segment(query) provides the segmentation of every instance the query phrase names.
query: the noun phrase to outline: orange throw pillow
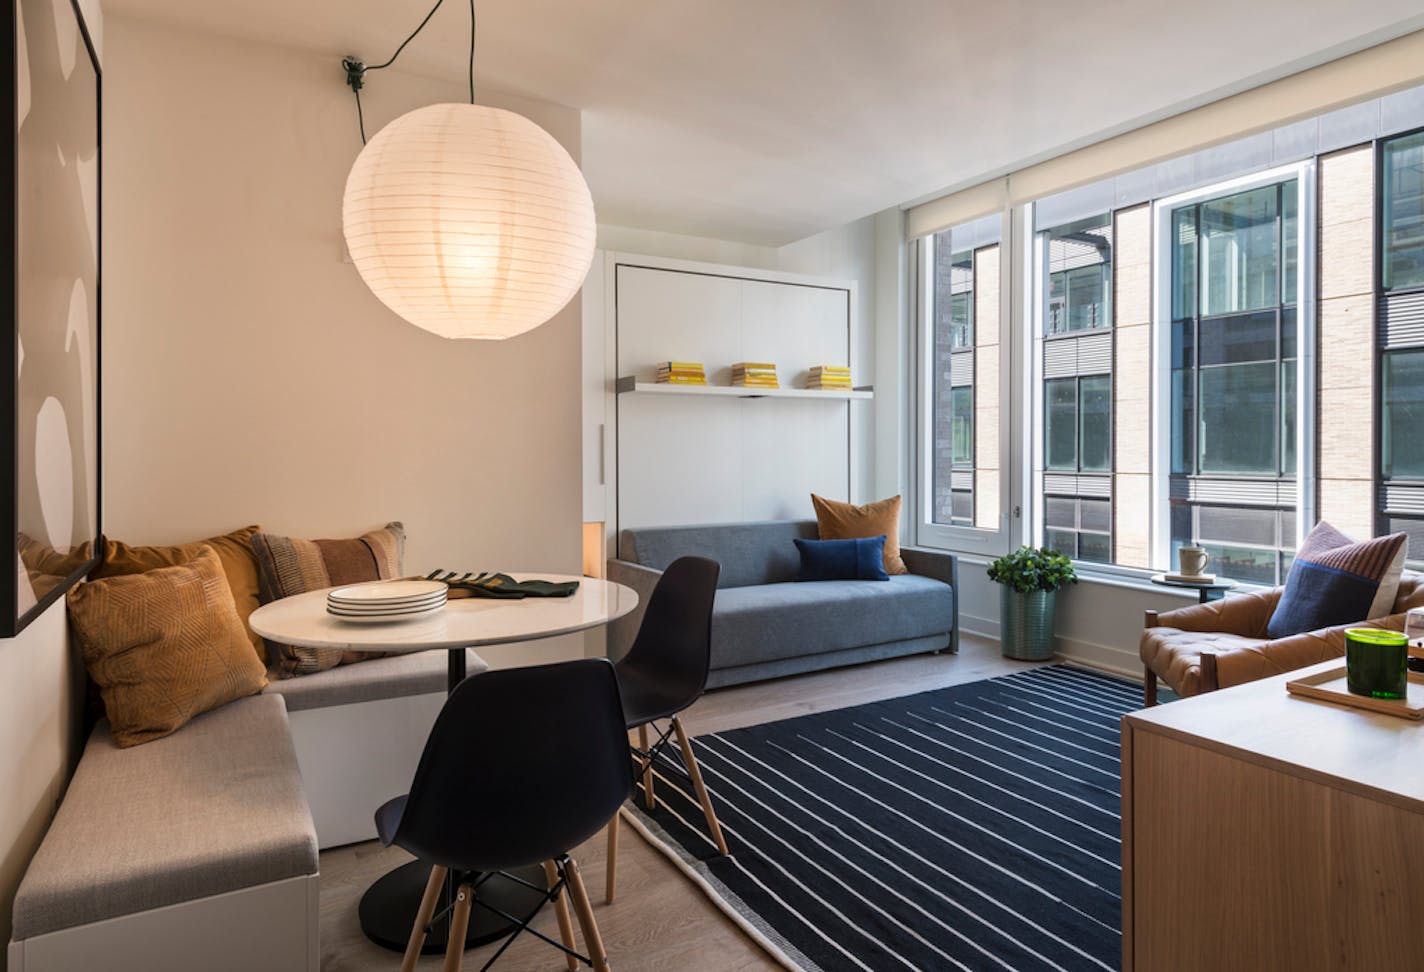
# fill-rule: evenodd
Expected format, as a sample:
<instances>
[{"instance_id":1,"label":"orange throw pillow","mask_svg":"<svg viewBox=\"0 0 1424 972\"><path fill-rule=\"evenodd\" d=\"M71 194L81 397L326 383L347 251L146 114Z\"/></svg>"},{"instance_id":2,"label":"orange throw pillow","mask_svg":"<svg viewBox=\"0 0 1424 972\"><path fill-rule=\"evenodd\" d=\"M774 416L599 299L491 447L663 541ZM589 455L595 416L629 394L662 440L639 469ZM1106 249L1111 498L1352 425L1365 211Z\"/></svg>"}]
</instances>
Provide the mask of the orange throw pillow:
<instances>
[{"instance_id":1,"label":"orange throw pillow","mask_svg":"<svg viewBox=\"0 0 1424 972\"><path fill-rule=\"evenodd\" d=\"M818 523L819 538L823 540L868 538L882 535L886 537L884 548L884 566L887 573L893 575L910 573L900 555L900 546L898 537L901 502L900 495L863 505L858 505L826 499L813 493L811 497Z\"/></svg>"},{"instance_id":2,"label":"orange throw pillow","mask_svg":"<svg viewBox=\"0 0 1424 972\"><path fill-rule=\"evenodd\" d=\"M106 540L102 562L91 576L100 578L142 573L163 567L192 563L205 545L213 548L219 558L233 597L238 616L255 653L260 661L267 662L265 642L248 628L248 617L260 604L257 563L250 538L262 528L254 525L201 541L169 546L132 546L115 540Z\"/></svg>"},{"instance_id":3,"label":"orange throw pillow","mask_svg":"<svg viewBox=\"0 0 1424 972\"><path fill-rule=\"evenodd\" d=\"M117 746L129 747L171 734L196 716L231 701L260 692L267 683L263 665L254 654L236 610L219 556L205 546L190 564L95 580L76 586L68 595L69 620L91 677L99 687Z\"/></svg>"}]
</instances>

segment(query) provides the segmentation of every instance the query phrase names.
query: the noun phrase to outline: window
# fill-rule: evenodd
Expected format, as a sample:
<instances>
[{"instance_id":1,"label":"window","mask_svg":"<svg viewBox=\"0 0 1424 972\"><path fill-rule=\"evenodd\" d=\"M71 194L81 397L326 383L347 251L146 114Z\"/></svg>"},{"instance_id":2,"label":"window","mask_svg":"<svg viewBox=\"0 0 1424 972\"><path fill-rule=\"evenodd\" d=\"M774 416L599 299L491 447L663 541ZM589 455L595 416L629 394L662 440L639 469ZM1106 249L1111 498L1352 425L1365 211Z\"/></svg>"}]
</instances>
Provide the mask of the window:
<instances>
[{"instance_id":1,"label":"window","mask_svg":"<svg viewBox=\"0 0 1424 972\"><path fill-rule=\"evenodd\" d=\"M1410 533L1408 564L1412 569L1424 569L1424 432L1424 334L1416 323L1424 312L1424 131L1381 142L1380 151L1381 196L1380 269L1381 358L1379 408L1379 467L1381 504L1375 527L1380 531Z\"/></svg>"},{"instance_id":2,"label":"window","mask_svg":"<svg viewBox=\"0 0 1424 972\"><path fill-rule=\"evenodd\" d=\"M1383 143L1382 173L1382 249L1383 261L1381 281L1384 290L1424 287L1424 131Z\"/></svg>"},{"instance_id":3,"label":"window","mask_svg":"<svg viewBox=\"0 0 1424 972\"><path fill-rule=\"evenodd\" d=\"M1042 300L1036 345L1041 373L1042 431L1037 480L1042 506L1042 544L1081 560L1111 563L1112 384L1111 363L1112 223L1109 214L1097 214L1039 230L1035 256Z\"/></svg>"},{"instance_id":4,"label":"window","mask_svg":"<svg viewBox=\"0 0 1424 972\"><path fill-rule=\"evenodd\" d=\"M1170 549L1198 541L1210 551L1220 572L1236 579L1270 584L1282 582L1295 544L1297 292L1298 178L1170 207L1170 339Z\"/></svg>"},{"instance_id":5,"label":"window","mask_svg":"<svg viewBox=\"0 0 1424 972\"><path fill-rule=\"evenodd\" d=\"M959 545L961 549L995 550L1003 546L999 456L1002 441L1000 397L1004 361L1000 353L1001 289L1000 257L1001 215L974 220L931 235L919 243L921 347L919 428L924 446L920 468L921 495L916 530L930 542Z\"/></svg>"}]
</instances>

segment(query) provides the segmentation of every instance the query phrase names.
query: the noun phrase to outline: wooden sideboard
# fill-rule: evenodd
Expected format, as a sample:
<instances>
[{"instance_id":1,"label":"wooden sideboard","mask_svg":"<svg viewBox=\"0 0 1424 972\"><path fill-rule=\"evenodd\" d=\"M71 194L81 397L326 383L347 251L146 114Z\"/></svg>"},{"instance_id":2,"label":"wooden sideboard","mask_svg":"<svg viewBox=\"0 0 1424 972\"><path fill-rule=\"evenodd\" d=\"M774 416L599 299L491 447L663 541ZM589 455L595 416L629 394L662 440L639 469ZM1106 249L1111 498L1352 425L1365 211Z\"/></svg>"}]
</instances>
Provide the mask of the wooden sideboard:
<instances>
[{"instance_id":1,"label":"wooden sideboard","mask_svg":"<svg viewBox=\"0 0 1424 972\"><path fill-rule=\"evenodd\" d=\"M1286 680L1344 665L1342 660L1130 714L1122 722L1123 968L1129 972L1356 970L1424 968L1424 724L1288 695Z\"/></svg>"}]
</instances>

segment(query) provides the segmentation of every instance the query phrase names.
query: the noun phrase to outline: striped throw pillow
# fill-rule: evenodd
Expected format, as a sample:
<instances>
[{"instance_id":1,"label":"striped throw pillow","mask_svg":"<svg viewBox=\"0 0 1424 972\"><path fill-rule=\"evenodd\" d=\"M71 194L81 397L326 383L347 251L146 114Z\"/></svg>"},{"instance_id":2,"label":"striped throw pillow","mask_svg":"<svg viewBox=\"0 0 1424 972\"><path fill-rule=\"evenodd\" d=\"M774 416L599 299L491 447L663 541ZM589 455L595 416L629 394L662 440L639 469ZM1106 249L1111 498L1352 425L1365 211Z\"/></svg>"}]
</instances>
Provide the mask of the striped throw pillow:
<instances>
[{"instance_id":1,"label":"striped throw pillow","mask_svg":"<svg viewBox=\"0 0 1424 972\"><path fill-rule=\"evenodd\" d=\"M329 587L401 577L405 534L401 522L390 522L385 527L352 539L328 539L306 540L258 532L250 539L257 562L262 603ZM271 674L282 679L326 670L336 666L381 657L380 653L311 648L280 644L268 640L267 655Z\"/></svg>"},{"instance_id":2,"label":"striped throw pillow","mask_svg":"<svg viewBox=\"0 0 1424 972\"><path fill-rule=\"evenodd\" d=\"M1324 521L1314 527L1296 553L1283 593L1267 627L1268 638L1275 639L1333 626L1387 616L1393 607L1407 551L1407 536L1402 532L1357 543Z\"/></svg>"}]
</instances>

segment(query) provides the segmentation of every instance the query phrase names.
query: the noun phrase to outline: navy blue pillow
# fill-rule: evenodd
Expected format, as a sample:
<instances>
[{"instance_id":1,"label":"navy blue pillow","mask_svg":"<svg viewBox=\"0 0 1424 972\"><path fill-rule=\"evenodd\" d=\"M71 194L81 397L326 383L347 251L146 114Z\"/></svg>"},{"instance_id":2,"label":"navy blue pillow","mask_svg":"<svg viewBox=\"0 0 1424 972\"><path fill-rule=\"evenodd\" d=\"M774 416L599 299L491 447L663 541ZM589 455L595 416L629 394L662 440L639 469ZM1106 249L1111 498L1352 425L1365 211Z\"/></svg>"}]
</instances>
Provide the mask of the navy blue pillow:
<instances>
[{"instance_id":1,"label":"navy blue pillow","mask_svg":"<svg viewBox=\"0 0 1424 972\"><path fill-rule=\"evenodd\" d=\"M857 580L870 580L889 581L889 576L884 569L883 554L886 535L867 538L815 541L796 538L794 542L800 556L800 569L796 581Z\"/></svg>"}]
</instances>

